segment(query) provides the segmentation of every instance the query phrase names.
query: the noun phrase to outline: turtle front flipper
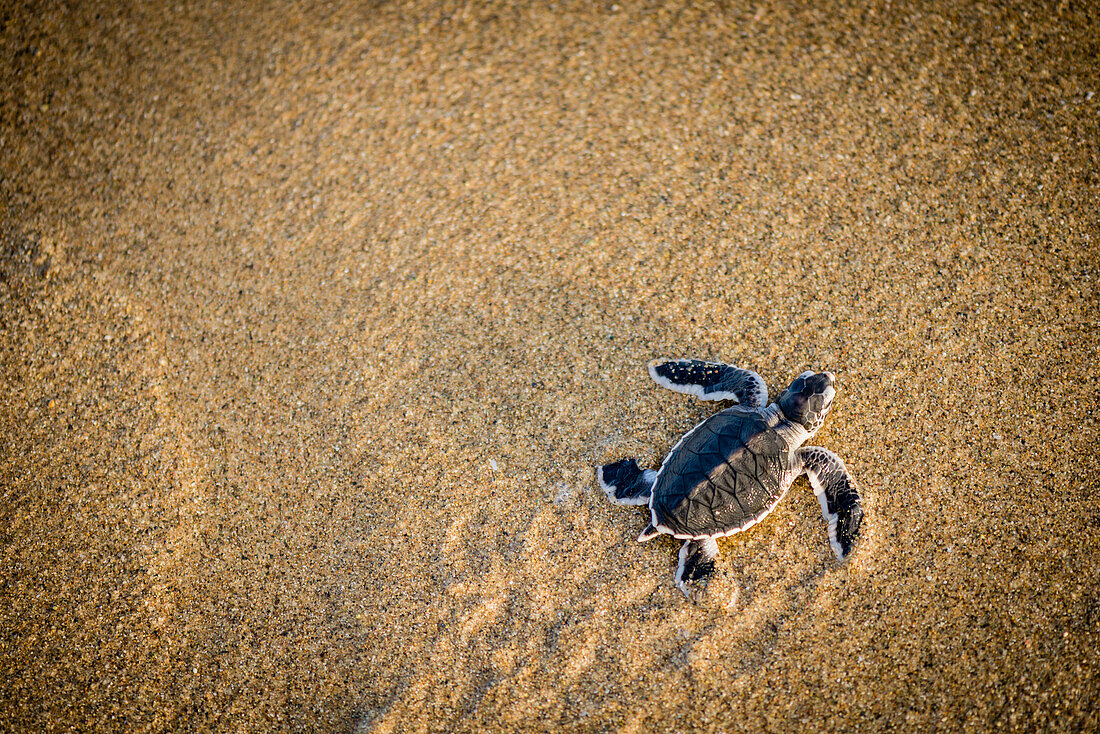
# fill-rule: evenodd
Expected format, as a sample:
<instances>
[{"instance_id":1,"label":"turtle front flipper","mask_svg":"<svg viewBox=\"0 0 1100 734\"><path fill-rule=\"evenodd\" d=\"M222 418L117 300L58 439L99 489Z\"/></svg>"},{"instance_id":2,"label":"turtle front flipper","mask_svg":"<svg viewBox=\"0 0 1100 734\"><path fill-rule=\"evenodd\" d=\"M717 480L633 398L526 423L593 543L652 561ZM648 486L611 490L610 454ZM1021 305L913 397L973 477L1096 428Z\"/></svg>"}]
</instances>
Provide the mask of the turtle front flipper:
<instances>
[{"instance_id":1,"label":"turtle front flipper","mask_svg":"<svg viewBox=\"0 0 1100 734\"><path fill-rule=\"evenodd\" d=\"M830 543L839 561L843 561L849 556L858 538L863 516L862 501L854 482L841 459L835 453L820 447L804 447L798 450L797 455L821 506L823 516L827 522Z\"/></svg>"},{"instance_id":2,"label":"turtle front flipper","mask_svg":"<svg viewBox=\"0 0 1100 734\"><path fill-rule=\"evenodd\" d=\"M640 505L649 503L651 490L657 473L652 470L643 470L634 459L626 459L614 463L598 467L596 473L600 487L613 503L623 505Z\"/></svg>"},{"instance_id":3,"label":"turtle front flipper","mask_svg":"<svg viewBox=\"0 0 1100 734\"><path fill-rule=\"evenodd\" d=\"M653 380L661 386L674 391L694 395L703 400L711 401L722 400L732 400L749 407L758 408L765 406L768 400L768 391L763 379L757 373L727 364L689 359L673 360L656 360L649 363L648 370Z\"/></svg>"},{"instance_id":4,"label":"turtle front flipper","mask_svg":"<svg viewBox=\"0 0 1100 734\"><path fill-rule=\"evenodd\" d=\"M717 542L712 538L686 540L679 553L679 563L674 576L676 585L689 600L698 601L706 588L707 584L716 571L716 560L719 553Z\"/></svg>"}]
</instances>

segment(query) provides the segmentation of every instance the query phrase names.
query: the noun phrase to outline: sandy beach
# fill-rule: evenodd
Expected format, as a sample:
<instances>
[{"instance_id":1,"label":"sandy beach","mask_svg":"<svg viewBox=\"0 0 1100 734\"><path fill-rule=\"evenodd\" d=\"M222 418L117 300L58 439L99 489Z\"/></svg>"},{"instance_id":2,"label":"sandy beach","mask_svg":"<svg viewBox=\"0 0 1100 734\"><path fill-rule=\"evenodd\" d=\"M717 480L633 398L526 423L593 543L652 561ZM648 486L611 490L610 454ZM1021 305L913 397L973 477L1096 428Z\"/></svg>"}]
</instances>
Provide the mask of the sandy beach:
<instances>
[{"instance_id":1,"label":"sandy beach","mask_svg":"<svg viewBox=\"0 0 1100 734\"><path fill-rule=\"evenodd\" d=\"M760 732L1097 731L1100 727L1099 219L1100 173L1100 14L1093 2L649 3L152 3L28 3L0 9L0 731L19 732ZM837 563L812 489L801 478L766 522L720 542L719 576L695 604L672 584L678 541L635 542L647 511L610 504L594 482L595 466L631 456L654 468L684 432L721 407L657 387L644 368L655 357L717 359L759 371L774 396L806 368L836 373L839 396L817 442L843 457L865 496L864 536L850 561Z\"/></svg>"}]
</instances>

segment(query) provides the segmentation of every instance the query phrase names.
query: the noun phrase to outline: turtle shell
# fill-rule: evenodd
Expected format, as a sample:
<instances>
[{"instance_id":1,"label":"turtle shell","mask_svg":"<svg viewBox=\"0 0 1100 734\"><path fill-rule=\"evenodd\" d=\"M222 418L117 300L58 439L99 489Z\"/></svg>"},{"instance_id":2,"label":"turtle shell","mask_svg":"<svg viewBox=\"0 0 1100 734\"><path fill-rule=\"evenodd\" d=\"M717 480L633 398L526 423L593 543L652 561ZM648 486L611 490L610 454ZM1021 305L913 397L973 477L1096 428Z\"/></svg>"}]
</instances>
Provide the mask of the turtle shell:
<instances>
[{"instance_id":1,"label":"turtle shell","mask_svg":"<svg viewBox=\"0 0 1100 734\"><path fill-rule=\"evenodd\" d=\"M741 407L734 407L714 415L687 434L665 460L654 484L651 505L657 523L679 537L715 536L733 533L752 524L766 515L782 496L781 474L789 468L789 453L781 437L769 426L758 412Z\"/></svg>"}]
</instances>

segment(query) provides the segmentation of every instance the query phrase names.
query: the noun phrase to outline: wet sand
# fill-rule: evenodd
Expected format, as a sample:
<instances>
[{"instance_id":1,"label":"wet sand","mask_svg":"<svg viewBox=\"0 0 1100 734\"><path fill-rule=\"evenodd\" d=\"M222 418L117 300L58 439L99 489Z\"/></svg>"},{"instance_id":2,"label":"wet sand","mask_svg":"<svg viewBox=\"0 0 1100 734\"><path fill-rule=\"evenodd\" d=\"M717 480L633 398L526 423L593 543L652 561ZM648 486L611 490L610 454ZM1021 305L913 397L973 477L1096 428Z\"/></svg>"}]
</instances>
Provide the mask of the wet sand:
<instances>
[{"instance_id":1,"label":"wet sand","mask_svg":"<svg viewBox=\"0 0 1100 734\"><path fill-rule=\"evenodd\" d=\"M1100 20L1089 4L873 3L865 11L836 4L642 5L609 5L131 3L64 11L43 3L5 10L0 25L0 657L0 728L9 731L986 731L1094 731L1100 727L1100 525L1097 396L1100 158ZM611 506L594 485L593 466L631 455L654 467L683 432L719 407L658 389L643 367L660 356L721 359L760 371L774 395L805 368L835 371L840 395L818 442L843 456L866 495L865 537L848 564L836 564L813 493L802 479L765 523L721 543L720 575L701 604L688 603L670 581L678 544L634 541L646 521L642 509Z\"/></svg>"}]
</instances>

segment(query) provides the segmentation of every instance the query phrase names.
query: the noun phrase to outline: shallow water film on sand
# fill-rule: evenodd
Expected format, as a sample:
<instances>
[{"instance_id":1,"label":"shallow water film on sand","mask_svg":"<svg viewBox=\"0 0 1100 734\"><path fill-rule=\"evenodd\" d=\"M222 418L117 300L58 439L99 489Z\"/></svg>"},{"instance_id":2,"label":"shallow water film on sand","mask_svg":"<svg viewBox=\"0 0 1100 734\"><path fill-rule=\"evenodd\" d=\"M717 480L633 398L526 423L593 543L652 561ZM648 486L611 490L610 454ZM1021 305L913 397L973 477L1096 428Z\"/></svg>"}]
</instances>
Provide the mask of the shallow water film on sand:
<instances>
[{"instance_id":1,"label":"shallow water film on sand","mask_svg":"<svg viewBox=\"0 0 1100 734\"><path fill-rule=\"evenodd\" d=\"M325 731L1086 731L1099 729L1100 567L1097 424L1100 18L1090 3L883 2L633 3L153 3L26 4L0 10L0 728L10 732ZM836 562L812 488L801 478L765 522L719 542L718 577L694 605L671 583L680 544L666 537L638 544L646 509L611 505L596 484L594 467L631 456L654 469L683 433L722 406L656 387L644 366L655 357L723 360L761 373L773 397L807 368L837 375L834 409L815 442L841 455L864 493L863 539L846 564Z\"/></svg>"}]
</instances>

